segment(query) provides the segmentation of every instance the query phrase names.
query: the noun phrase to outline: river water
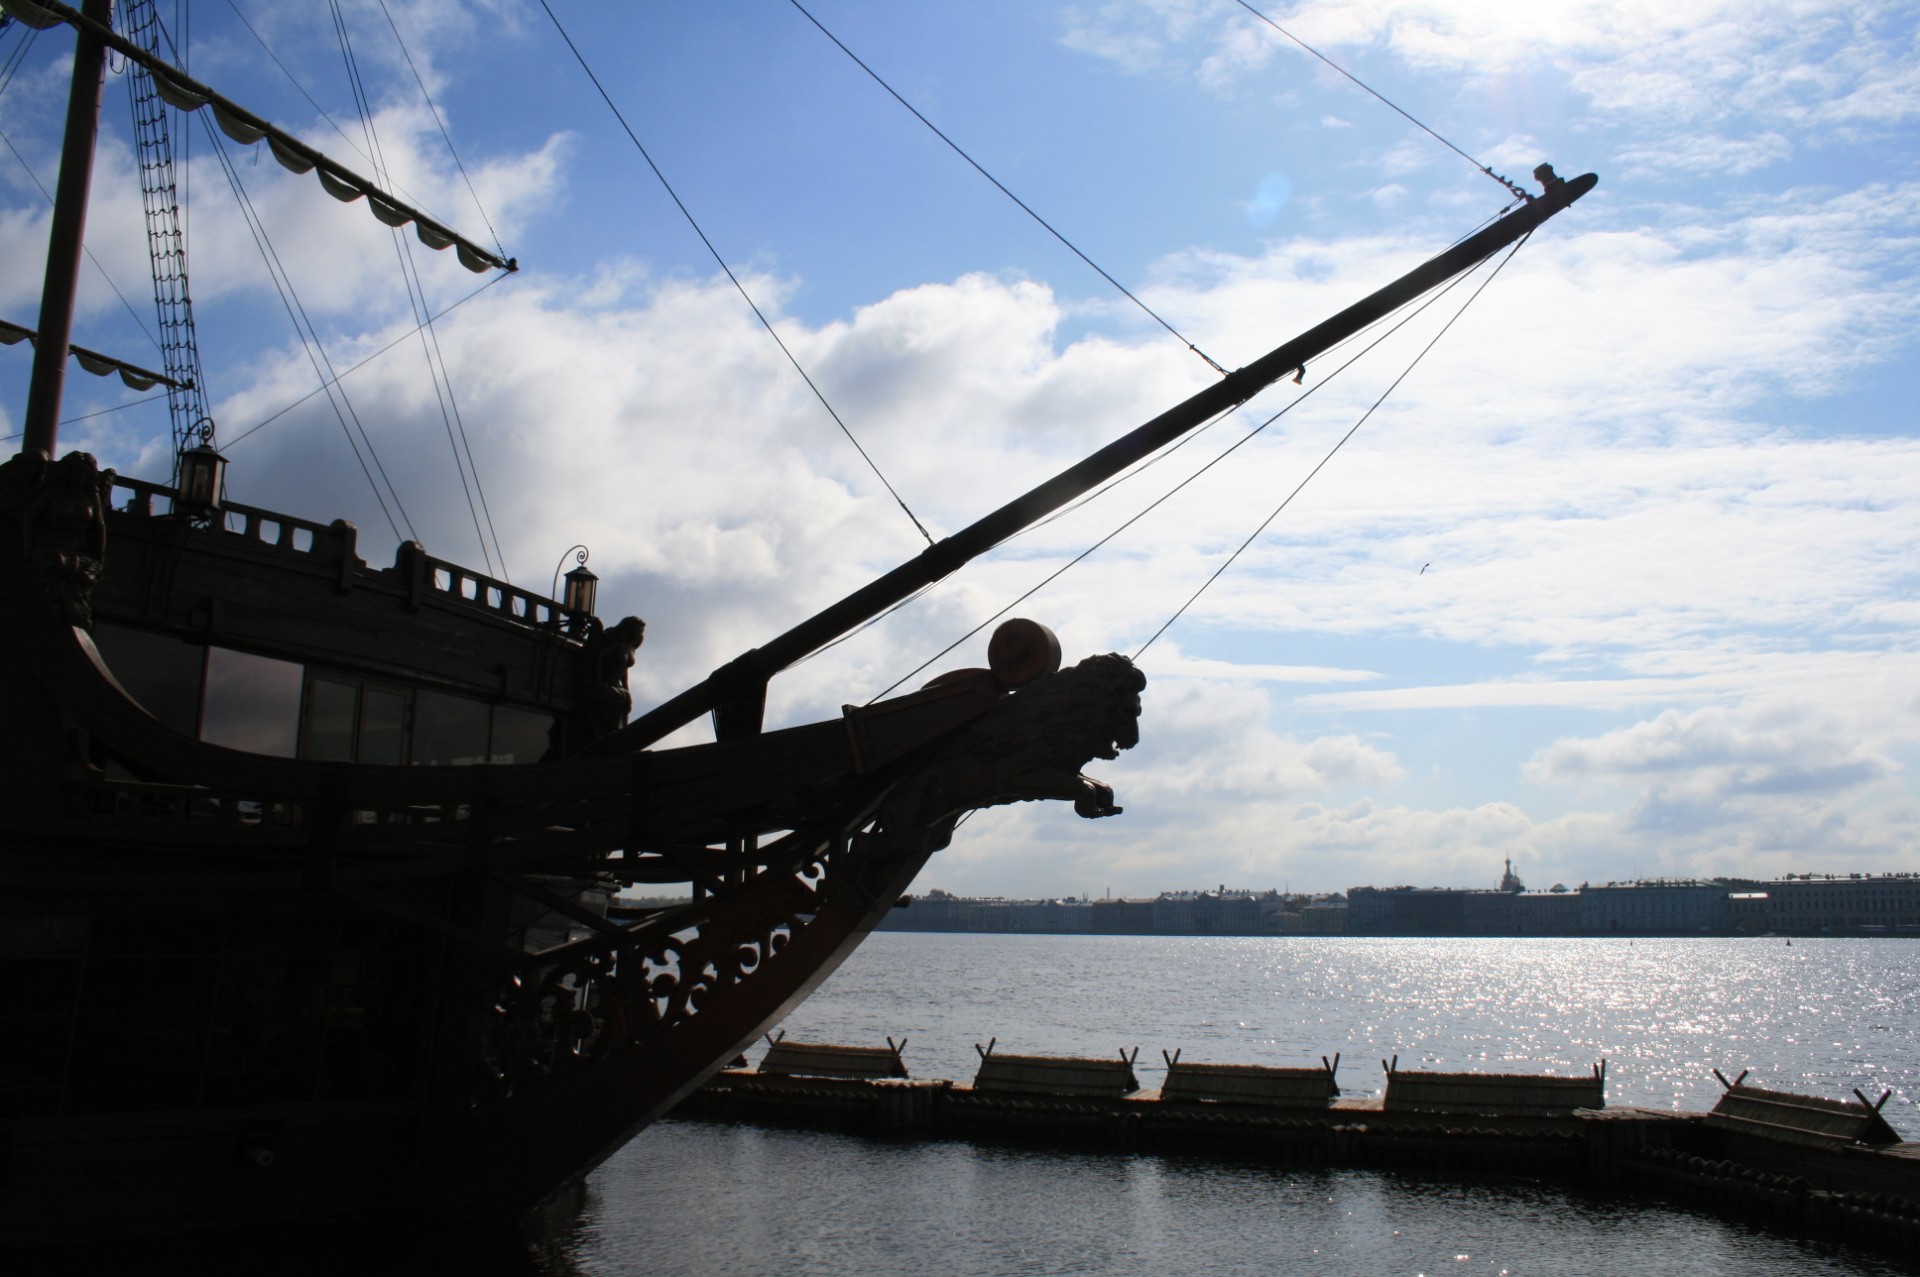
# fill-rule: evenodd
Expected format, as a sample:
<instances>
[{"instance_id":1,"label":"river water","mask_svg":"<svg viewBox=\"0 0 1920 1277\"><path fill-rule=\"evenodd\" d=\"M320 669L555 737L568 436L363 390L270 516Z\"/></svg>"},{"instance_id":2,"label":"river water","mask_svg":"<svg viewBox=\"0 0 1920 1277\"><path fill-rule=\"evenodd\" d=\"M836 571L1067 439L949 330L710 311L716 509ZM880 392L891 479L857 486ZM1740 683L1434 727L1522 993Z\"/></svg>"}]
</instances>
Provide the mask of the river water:
<instances>
[{"instance_id":1,"label":"river water","mask_svg":"<svg viewBox=\"0 0 1920 1277\"><path fill-rule=\"evenodd\" d=\"M1209 1062L1305 1065L1339 1052L1343 1093L1379 1094L1383 1060L1397 1055L1402 1068L1580 1073L1605 1058L1609 1104L1705 1110L1721 1089L1712 1072L1751 1069L1756 1084L1835 1097L1893 1092L1884 1113L1903 1137L1920 1138L1920 950L1909 940L1175 938L877 934L783 1026L793 1039L874 1045L903 1038L912 1075L968 1080L989 1037L1007 1052L1095 1055L1137 1048L1140 1083L1158 1085L1164 1049ZM953 1143L898 1144L823 1133L760 1130L666 1121L645 1132L592 1177L583 1215L544 1255L544 1269L577 1274L1152 1274L1329 1273L1521 1277L1526 1274L1801 1274L1916 1271L1827 1241L1810 1241L1670 1206L1520 1180L1466 1180L1170 1156L1039 1152Z\"/></svg>"}]
</instances>

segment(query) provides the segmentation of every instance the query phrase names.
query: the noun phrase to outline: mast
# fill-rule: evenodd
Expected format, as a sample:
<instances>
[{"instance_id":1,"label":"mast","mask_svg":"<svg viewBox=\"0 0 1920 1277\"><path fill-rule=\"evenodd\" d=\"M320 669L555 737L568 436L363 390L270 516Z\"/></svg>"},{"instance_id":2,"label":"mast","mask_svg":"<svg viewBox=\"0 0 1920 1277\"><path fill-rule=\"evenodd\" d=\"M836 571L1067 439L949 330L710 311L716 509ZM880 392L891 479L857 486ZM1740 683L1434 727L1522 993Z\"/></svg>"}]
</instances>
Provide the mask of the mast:
<instances>
[{"instance_id":1,"label":"mast","mask_svg":"<svg viewBox=\"0 0 1920 1277\"><path fill-rule=\"evenodd\" d=\"M58 425L84 239L84 230L94 162L94 149L105 83L106 47L86 26L79 27L46 265L21 453L52 457L57 449ZM113 0L84 0L83 13L98 27L111 27Z\"/></svg>"},{"instance_id":2,"label":"mast","mask_svg":"<svg viewBox=\"0 0 1920 1277\"><path fill-rule=\"evenodd\" d=\"M758 733L768 679L804 656L893 606L1219 414L1232 409L1362 329L1526 235L1598 184L1595 173L1562 182L1544 165L1538 171L1547 192L1313 328L1278 347L827 608L760 648L750 650L700 682L588 747L588 754L643 749L709 711L715 711L721 738Z\"/></svg>"}]
</instances>

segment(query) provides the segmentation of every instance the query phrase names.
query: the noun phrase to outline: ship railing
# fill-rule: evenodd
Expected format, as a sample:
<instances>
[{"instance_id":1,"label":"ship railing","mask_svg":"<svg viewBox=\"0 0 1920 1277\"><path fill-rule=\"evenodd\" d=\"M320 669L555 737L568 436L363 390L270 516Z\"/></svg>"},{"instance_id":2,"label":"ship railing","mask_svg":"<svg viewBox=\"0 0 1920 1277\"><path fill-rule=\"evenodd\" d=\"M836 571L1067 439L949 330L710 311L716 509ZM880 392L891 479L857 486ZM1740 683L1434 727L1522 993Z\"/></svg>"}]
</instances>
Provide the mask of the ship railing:
<instances>
[{"instance_id":1,"label":"ship railing","mask_svg":"<svg viewBox=\"0 0 1920 1277\"><path fill-rule=\"evenodd\" d=\"M300 837L307 823L307 808L298 802L221 793L199 786L98 777L83 785L87 813L94 818L226 826L235 830L258 831L281 830Z\"/></svg>"},{"instance_id":2,"label":"ship railing","mask_svg":"<svg viewBox=\"0 0 1920 1277\"><path fill-rule=\"evenodd\" d=\"M220 508L221 529L265 550L307 556L316 554L331 558L328 550L337 544L339 559L348 564L357 563L356 549L357 531L352 524L340 519L328 525L227 500ZM121 511L141 517L172 513L176 509L177 491L166 485L115 474L112 486L132 494ZM156 502L164 503L164 509L156 509Z\"/></svg>"},{"instance_id":3,"label":"ship railing","mask_svg":"<svg viewBox=\"0 0 1920 1277\"><path fill-rule=\"evenodd\" d=\"M556 600L418 550L416 543L405 543L396 559L395 570L419 584L412 589L416 596L425 589L456 602L475 607L518 624L571 634L581 629L584 621Z\"/></svg>"},{"instance_id":4,"label":"ship railing","mask_svg":"<svg viewBox=\"0 0 1920 1277\"><path fill-rule=\"evenodd\" d=\"M393 568L408 590L408 607L416 610L428 596L478 610L510 623L565 638L584 639L598 626L592 617L571 612L561 602L426 553L416 541L401 544ZM366 566L357 554L357 528L343 519L325 524L228 500L221 503L220 529L262 550L334 565L342 591L353 588L354 576ZM177 490L162 484L116 474L112 485L131 494L122 511L140 517L174 512Z\"/></svg>"},{"instance_id":5,"label":"ship railing","mask_svg":"<svg viewBox=\"0 0 1920 1277\"><path fill-rule=\"evenodd\" d=\"M465 846L478 839L498 848L503 864L521 865L535 858L545 863L595 864L624 845L630 835L625 795L576 796L479 807L465 798L369 803L364 796L343 791L295 796L227 786L144 780L98 774L72 779L80 811L92 818L126 822L132 827L185 824L221 826L239 832L302 831L320 822L334 825L339 847L365 853L412 852L420 845L418 832L397 836L399 830L440 826L447 831L434 843ZM665 857L644 857L629 863L629 872L652 881L683 881L687 875Z\"/></svg>"}]
</instances>

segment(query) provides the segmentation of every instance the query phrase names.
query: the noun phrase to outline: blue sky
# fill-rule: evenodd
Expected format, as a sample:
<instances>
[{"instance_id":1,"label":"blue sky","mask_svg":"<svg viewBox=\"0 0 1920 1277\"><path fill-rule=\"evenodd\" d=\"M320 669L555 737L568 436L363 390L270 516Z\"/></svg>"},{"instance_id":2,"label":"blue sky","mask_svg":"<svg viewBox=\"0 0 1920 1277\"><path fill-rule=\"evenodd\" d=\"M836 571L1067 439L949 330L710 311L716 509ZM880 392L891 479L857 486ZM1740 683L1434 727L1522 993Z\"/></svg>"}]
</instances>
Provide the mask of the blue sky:
<instances>
[{"instance_id":1,"label":"blue sky","mask_svg":"<svg viewBox=\"0 0 1920 1277\"><path fill-rule=\"evenodd\" d=\"M1533 886L1648 875L1919 869L1920 664L1913 635L1920 455L1911 400L1920 222L1920 5L1380 2L1266 10L1479 160L1522 182L1541 159L1602 185L1534 239L1268 531L1141 660L1150 680L1140 749L1097 768L1128 811L1101 823L1037 805L976 816L921 883L977 894L1145 893L1180 886L1493 885L1507 856ZM466 168L456 169L378 5L342 0L385 161L408 196L523 264L435 327L512 577L543 586L568 544L591 544L605 611L648 619L635 700L657 701L916 551L917 535L733 292L535 3L388 2ZM651 156L889 479L936 534L963 524L1205 384L1213 374L902 110L787 0L642 5L552 2ZM1469 231L1504 202L1494 182L1225 0L895 4L810 0L808 10L1010 189L1221 364L1243 364ZM1410 363L1460 293L1347 371L1314 368L1297 410L1019 610L1056 628L1069 655L1136 650ZM773 718L809 720L878 694L1301 392L1287 387L1076 514L1039 530L774 685ZM335 365L352 364L413 328L389 231L250 152L236 159ZM194 290L221 437L232 440L316 384L231 206L195 199ZM484 564L416 337L346 381L419 536L438 555ZM394 538L334 419L316 399L230 447L238 499L360 525L370 559ZM370 167L267 60L227 6L199 5L182 39L195 74L362 171ZM145 296L145 260L118 76L110 86L90 242L124 293ZM365 145L324 8L240 0L239 9L357 144ZM0 99L0 130L50 187L66 36L38 36ZM33 324L46 206L12 152L0 159L0 317ZM150 404L71 422L63 439L135 474L165 475L165 411ZM94 276L74 340L137 360L156 356ZM18 430L28 358L0 349L0 434ZM419 265L436 308L483 283L439 257ZM77 375L67 409L77 419L135 396ZM225 194L196 121L190 171L196 197ZM983 663L979 638L938 667Z\"/></svg>"}]
</instances>

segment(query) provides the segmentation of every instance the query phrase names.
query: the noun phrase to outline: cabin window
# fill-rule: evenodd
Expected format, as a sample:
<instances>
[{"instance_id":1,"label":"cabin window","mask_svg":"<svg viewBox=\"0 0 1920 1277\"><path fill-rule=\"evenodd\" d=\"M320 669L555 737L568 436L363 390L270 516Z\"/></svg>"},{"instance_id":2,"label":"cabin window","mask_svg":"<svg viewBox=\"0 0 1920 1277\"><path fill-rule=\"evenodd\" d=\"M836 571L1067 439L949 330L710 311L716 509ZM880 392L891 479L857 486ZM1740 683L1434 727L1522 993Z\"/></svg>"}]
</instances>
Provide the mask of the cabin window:
<instances>
[{"instance_id":1,"label":"cabin window","mask_svg":"<svg viewBox=\"0 0 1920 1277\"><path fill-rule=\"evenodd\" d=\"M368 686L362 690L357 762L375 764L403 764L407 762L407 723L408 695L403 691Z\"/></svg>"},{"instance_id":2,"label":"cabin window","mask_svg":"<svg viewBox=\"0 0 1920 1277\"><path fill-rule=\"evenodd\" d=\"M548 755L556 722L550 713L390 683L371 682L345 674L314 672L297 663L100 622L92 636L109 671L142 707L171 729L221 746L267 756L392 765L450 765L532 763Z\"/></svg>"},{"instance_id":3,"label":"cabin window","mask_svg":"<svg viewBox=\"0 0 1920 1277\"><path fill-rule=\"evenodd\" d=\"M416 711L412 758L414 764L437 765L466 765L487 762L490 720L489 707L483 702L421 689L416 695Z\"/></svg>"},{"instance_id":4,"label":"cabin window","mask_svg":"<svg viewBox=\"0 0 1920 1277\"><path fill-rule=\"evenodd\" d=\"M555 721L553 715L509 705L491 706L480 700L436 691L368 682L336 673L312 673L306 680L305 712L299 735L299 757L316 760L396 765L459 765L536 762L547 754Z\"/></svg>"},{"instance_id":5,"label":"cabin window","mask_svg":"<svg viewBox=\"0 0 1920 1277\"><path fill-rule=\"evenodd\" d=\"M308 689L301 757L317 760L350 762L354 760L359 692L359 684L315 675L310 681Z\"/></svg>"},{"instance_id":6,"label":"cabin window","mask_svg":"<svg viewBox=\"0 0 1920 1277\"><path fill-rule=\"evenodd\" d=\"M312 760L404 765L408 760L408 734L411 694L406 688L368 683L336 675L314 674L308 679L300 756Z\"/></svg>"},{"instance_id":7,"label":"cabin window","mask_svg":"<svg viewBox=\"0 0 1920 1277\"><path fill-rule=\"evenodd\" d=\"M546 755L551 746L554 718L549 714L502 705L493 707L489 761L504 764L537 762Z\"/></svg>"},{"instance_id":8,"label":"cabin window","mask_svg":"<svg viewBox=\"0 0 1920 1277\"><path fill-rule=\"evenodd\" d=\"M207 742L262 755L293 757L296 752L304 670L299 664L212 646L206 651L206 676L200 735Z\"/></svg>"}]
</instances>

